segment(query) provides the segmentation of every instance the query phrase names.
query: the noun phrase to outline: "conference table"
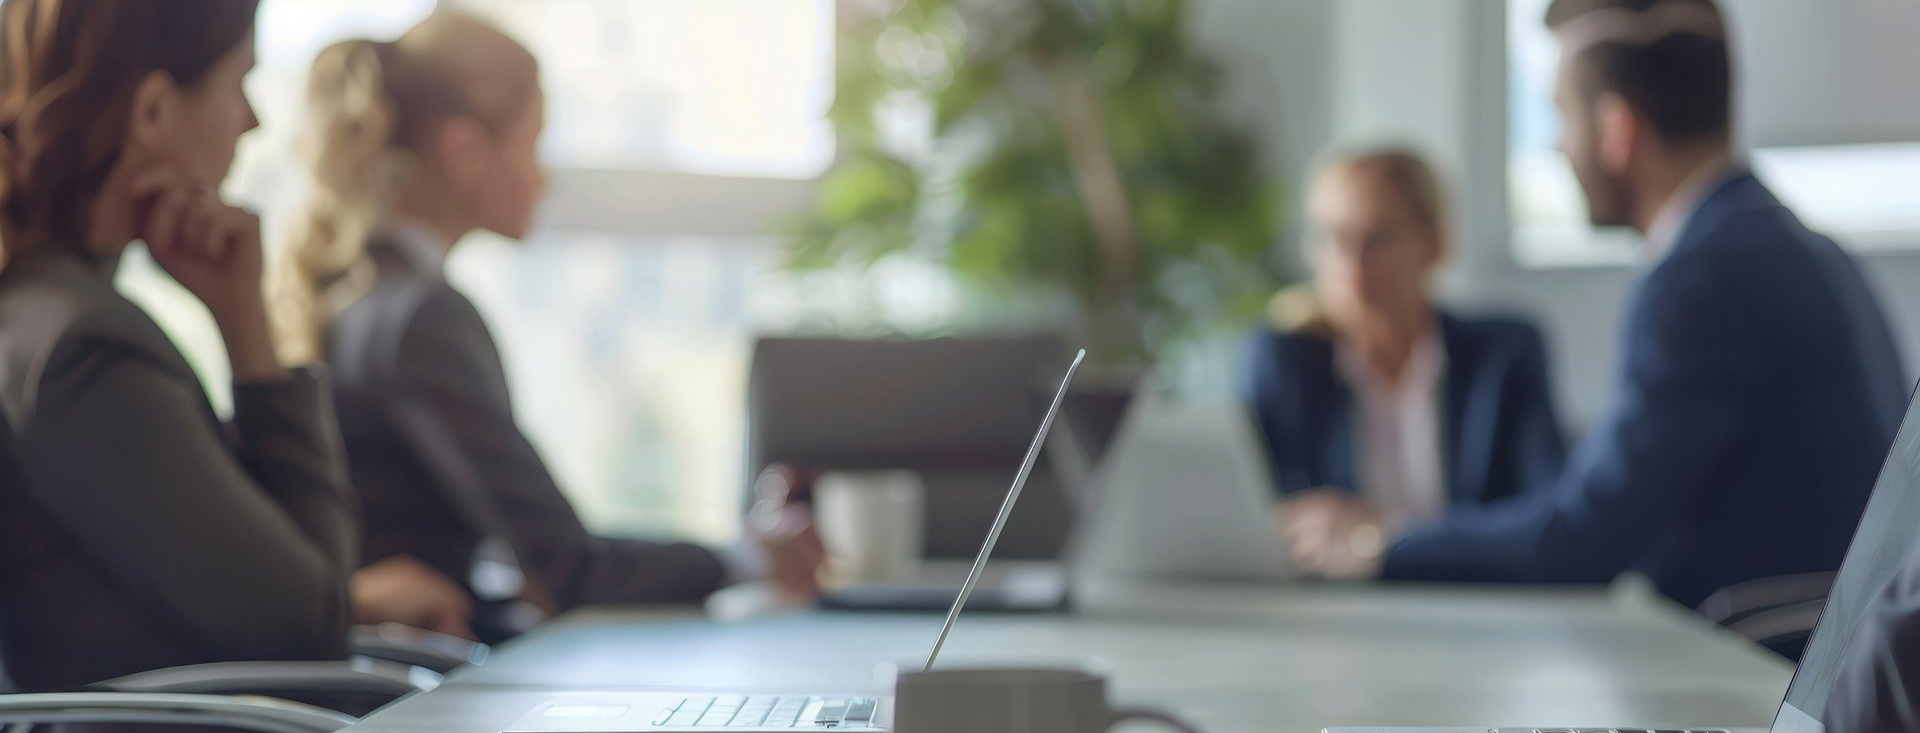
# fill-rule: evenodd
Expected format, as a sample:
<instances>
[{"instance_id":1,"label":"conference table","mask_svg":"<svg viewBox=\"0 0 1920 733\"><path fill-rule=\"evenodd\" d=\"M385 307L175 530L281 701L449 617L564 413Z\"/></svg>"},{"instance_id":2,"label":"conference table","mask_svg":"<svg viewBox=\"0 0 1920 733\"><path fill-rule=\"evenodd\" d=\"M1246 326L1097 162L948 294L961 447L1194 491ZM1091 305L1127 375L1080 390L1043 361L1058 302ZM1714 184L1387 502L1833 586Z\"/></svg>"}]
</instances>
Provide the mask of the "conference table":
<instances>
[{"instance_id":1,"label":"conference table","mask_svg":"<svg viewBox=\"0 0 1920 733\"><path fill-rule=\"evenodd\" d=\"M939 661L940 666L1063 665L1104 672L1116 703L1167 709L1208 733L1304 731L1347 725L1535 725L1685 727L1767 727L1792 673L1787 662L1645 591L1556 588L1320 585L1245 586L1241 585L1092 583L1078 590L1073 611L1053 614L963 613ZM710 693L886 693L894 669L918 669L943 619L933 614L803 611L714 615L653 609L597 608L577 611L499 648L488 663L452 673L444 685L381 710L352 728L352 733L419 732L496 733L557 692L586 700L597 694L665 689Z\"/></svg>"}]
</instances>

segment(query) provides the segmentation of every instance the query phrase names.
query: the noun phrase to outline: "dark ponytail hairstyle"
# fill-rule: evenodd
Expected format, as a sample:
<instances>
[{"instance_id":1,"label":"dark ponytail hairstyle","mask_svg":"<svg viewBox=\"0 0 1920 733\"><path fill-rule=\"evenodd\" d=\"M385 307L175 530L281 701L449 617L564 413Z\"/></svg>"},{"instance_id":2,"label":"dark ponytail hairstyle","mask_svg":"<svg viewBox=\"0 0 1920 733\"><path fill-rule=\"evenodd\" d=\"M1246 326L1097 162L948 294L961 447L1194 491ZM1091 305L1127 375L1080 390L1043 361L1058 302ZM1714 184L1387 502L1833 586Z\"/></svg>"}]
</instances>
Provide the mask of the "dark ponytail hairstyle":
<instances>
[{"instance_id":1,"label":"dark ponytail hairstyle","mask_svg":"<svg viewBox=\"0 0 1920 733\"><path fill-rule=\"evenodd\" d=\"M183 87L193 85L252 33L258 0L5 0L0 5L0 264L40 246L78 246L97 193L119 158L136 88L151 72L162 71Z\"/></svg>"}]
</instances>

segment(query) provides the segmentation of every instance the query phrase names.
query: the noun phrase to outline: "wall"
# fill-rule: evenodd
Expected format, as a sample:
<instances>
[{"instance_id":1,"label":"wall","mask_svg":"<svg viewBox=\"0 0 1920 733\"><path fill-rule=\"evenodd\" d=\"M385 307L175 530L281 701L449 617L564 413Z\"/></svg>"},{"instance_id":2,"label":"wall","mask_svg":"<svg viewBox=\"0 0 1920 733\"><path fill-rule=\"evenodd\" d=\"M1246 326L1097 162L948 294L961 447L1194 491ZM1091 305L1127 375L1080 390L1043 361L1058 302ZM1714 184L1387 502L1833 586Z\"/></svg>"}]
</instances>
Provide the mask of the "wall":
<instances>
[{"instance_id":1,"label":"wall","mask_svg":"<svg viewBox=\"0 0 1920 733\"><path fill-rule=\"evenodd\" d=\"M1329 0L1195 0L1194 36L1228 71L1227 105L1232 112L1267 136L1266 161L1275 179L1292 183L1304 176L1314 154L1330 138L1333 122L1332 99L1335 79L1327 73L1336 45L1330 35L1337 5Z\"/></svg>"},{"instance_id":2,"label":"wall","mask_svg":"<svg viewBox=\"0 0 1920 733\"><path fill-rule=\"evenodd\" d=\"M1607 397L1617 334L1616 320L1634 273L1624 267L1536 270L1519 267L1511 255L1505 200L1506 96L1505 10L1498 0L1206 0L1201 31L1232 41L1267 38L1266 28L1278 28L1272 43L1301 43L1287 49L1260 48L1256 59L1267 64L1247 73L1276 79L1284 95L1325 101L1324 111L1283 106L1289 125L1276 129L1271 139L1296 175L1317 148L1335 142L1394 140L1412 142L1430 154L1456 184L1458 248L1443 284L1443 298L1464 308L1530 312L1545 326L1554 352L1556 376L1566 418L1575 428L1596 419ZM1892 253L1862 256L1861 263L1878 288L1907 352L1910 373L1920 362L1920 255ZM1298 77L1296 65L1317 70L1321 83ZM1320 27L1259 25L1322 22Z\"/></svg>"}]
</instances>

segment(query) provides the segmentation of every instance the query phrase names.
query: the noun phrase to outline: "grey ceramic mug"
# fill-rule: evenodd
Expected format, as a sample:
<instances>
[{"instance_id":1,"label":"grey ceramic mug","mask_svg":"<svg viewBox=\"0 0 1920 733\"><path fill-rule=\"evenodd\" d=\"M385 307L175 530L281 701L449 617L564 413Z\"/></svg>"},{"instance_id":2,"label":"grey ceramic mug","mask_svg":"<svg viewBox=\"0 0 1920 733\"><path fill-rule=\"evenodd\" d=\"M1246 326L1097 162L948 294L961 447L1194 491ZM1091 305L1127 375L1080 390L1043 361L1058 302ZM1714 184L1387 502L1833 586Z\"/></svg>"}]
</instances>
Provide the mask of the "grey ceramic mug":
<instances>
[{"instance_id":1,"label":"grey ceramic mug","mask_svg":"<svg viewBox=\"0 0 1920 733\"><path fill-rule=\"evenodd\" d=\"M893 730L898 733L1102 733L1121 721L1154 720L1184 733L1196 733L1192 727L1156 710L1114 709L1107 700L1105 678L1087 672L1061 669L951 669L901 674L896 681Z\"/></svg>"}]
</instances>

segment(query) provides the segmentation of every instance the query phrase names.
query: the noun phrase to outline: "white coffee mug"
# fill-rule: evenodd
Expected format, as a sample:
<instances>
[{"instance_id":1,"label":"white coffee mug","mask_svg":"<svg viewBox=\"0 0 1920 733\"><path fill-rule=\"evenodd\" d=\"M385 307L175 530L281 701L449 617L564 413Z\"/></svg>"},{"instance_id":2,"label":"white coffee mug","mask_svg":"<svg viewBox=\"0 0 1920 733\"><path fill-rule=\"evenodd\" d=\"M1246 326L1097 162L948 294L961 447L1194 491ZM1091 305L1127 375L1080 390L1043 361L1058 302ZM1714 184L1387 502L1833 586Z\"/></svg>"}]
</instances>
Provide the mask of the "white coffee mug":
<instances>
[{"instance_id":1,"label":"white coffee mug","mask_svg":"<svg viewBox=\"0 0 1920 733\"><path fill-rule=\"evenodd\" d=\"M827 553L823 580L829 588L857 584L910 583L917 578L923 552L924 486L918 473L908 470L874 470L866 471L830 471L819 476L813 486L814 520Z\"/></svg>"},{"instance_id":2,"label":"white coffee mug","mask_svg":"<svg viewBox=\"0 0 1920 733\"><path fill-rule=\"evenodd\" d=\"M1120 722L1139 720L1158 722L1184 733L1195 733L1195 729L1167 714L1143 709L1114 709L1107 700L1105 678L1092 673L1062 669L977 668L900 674L895 683L894 732L902 733L1104 733Z\"/></svg>"}]
</instances>

